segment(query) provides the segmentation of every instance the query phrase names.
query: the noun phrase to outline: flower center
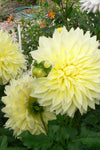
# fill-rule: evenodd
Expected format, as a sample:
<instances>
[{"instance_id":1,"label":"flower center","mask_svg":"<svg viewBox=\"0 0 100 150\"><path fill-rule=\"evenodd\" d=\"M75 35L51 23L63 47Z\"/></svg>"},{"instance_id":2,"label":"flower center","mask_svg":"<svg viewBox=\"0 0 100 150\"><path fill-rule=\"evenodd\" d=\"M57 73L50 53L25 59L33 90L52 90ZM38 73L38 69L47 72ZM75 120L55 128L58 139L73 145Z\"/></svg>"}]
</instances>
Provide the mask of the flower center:
<instances>
[{"instance_id":1,"label":"flower center","mask_svg":"<svg viewBox=\"0 0 100 150\"><path fill-rule=\"evenodd\" d=\"M77 75L78 71L77 73L77 68L75 66L71 65L67 67L65 67L64 72L66 76L68 76L75 75L73 76Z\"/></svg>"},{"instance_id":2,"label":"flower center","mask_svg":"<svg viewBox=\"0 0 100 150\"><path fill-rule=\"evenodd\" d=\"M40 113L44 111L43 107L39 105L38 101L37 103L37 98L31 97L29 98L28 109L31 114L36 114Z\"/></svg>"},{"instance_id":3,"label":"flower center","mask_svg":"<svg viewBox=\"0 0 100 150\"><path fill-rule=\"evenodd\" d=\"M78 75L79 74L79 70L76 66L72 65L67 65L69 66L64 66L59 69L58 74L59 72L61 77L62 76L69 77L67 76L73 77Z\"/></svg>"}]
</instances>

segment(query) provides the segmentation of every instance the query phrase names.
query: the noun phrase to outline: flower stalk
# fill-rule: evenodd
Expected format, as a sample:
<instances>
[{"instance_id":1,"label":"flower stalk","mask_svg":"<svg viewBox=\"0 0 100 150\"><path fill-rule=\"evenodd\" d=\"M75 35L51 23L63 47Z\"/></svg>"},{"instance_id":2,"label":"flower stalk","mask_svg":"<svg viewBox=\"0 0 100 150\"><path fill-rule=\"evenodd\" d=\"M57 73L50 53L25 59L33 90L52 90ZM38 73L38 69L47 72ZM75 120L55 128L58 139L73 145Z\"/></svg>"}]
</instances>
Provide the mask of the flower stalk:
<instances>
[{"instance_id":1,"label":"flower stalk","mask_svg":"<svg viewBox=\"0 0 100 150\"><path fill-rule=\"evenodd\" d=\"M48 131L44 121L42 113L40 111L40 117L44 128L46 133L46 135L48 135Z\"/></svg>"}]
</instances>

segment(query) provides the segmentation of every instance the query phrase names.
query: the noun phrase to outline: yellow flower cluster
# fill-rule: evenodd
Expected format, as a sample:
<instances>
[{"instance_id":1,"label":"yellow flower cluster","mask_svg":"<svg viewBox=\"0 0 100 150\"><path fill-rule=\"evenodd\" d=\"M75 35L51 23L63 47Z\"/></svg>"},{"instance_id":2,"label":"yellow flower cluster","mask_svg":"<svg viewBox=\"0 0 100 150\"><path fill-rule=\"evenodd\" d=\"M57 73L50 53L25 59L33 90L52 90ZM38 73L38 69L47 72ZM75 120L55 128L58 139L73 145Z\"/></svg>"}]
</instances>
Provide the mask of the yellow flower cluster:
<instances>
[{"instance_id":1,"label":"yellow flower cluster","mask_svg":"<svg viewBox=\"0 0 100 150\"><path fill-rule=\"evenodd\" d=\"M26 68L26 64L25 57L22 53L23 52L19 50L19 46L18 44L14 44L13 41L13 40L7 33L7 32L2 31L4 30L0 30L0 84L6 84L11 78L15 78L20 74L22 73L22 69L25 69Z\"/></svg>"},{"instance_id":2,"label":"yellow flower cluster","mask_svg":"<svg viewBox=\"0 0 100 150\"><path fill-rule=\"evenodd\" d=\"M90 32L86 32L85 35L82 30L78 28L75 31L73 28L68 32L65 27L56 29L54 33L52 38L40 37L38 50L30 52L34 60L32 66L32 77L28 74L23 74L23 76L17 80L13 79L10 81L10 85L6 86L5 91L6 96L3 97L2 100L5 105L5 107L1 110L5 113L5 117L9 117L5 125L7 129L8 128L14 129L14 134L18 136L20 134L24 131L28 130L31 134L35 134L46 133L47 125L48 121L56 118L54 114L65 114L71 117L73 117L76 111L79 110L81 114L86 113L89 107L95 110L95 104L100 104L100 51L98 50L99 42L96 41L96 37L90 37ZM13 75L13 71L19 73L19 69L17 69L17 65L23 68L25 61L18 49L16 45L12 44L12 40L7 36L6 33L0 32L0 33L3 38L4 34L6 35L4 41L0 46L0 58L1 56L0 65L0 77L2 77L4 83L10 79ZM21 63L18 65L18 60ZM14 76L17 74L15 72Z\"/></svg>"}]
</instances>

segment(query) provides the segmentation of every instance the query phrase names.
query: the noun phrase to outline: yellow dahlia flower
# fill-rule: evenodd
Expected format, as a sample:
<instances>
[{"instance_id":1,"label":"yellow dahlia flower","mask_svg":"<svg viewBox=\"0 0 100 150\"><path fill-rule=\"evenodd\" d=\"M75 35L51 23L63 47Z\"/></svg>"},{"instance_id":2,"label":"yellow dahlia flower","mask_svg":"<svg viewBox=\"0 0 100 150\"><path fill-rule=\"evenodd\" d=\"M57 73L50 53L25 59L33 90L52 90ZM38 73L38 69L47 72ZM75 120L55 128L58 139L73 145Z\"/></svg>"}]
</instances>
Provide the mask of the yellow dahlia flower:
<instances>
[{"instance_id":1,"label":"yellow dahlia flower","mask_svg":"<svg viewBox=\"0 0 100 150\"><path fill-rule=\"evenodd\" d=\"M4 102L5 106L2 110L5 114L5 117L9 118L5 124L5 127L8 128L13 129L14 131L14 135L18 135L22 133L22 132L27 130L30 131L31 134L36 134L45 133L45 129L41 120L41 116L42 115L43 118L46 125L47 125L49 119L50 120L55 119L55 115L46 110L47 109L39 105L39 103L38 103L36 98L34 98L30 97L30 93L34 90L33 83L34 79L28 75L23 75L23 77L17 80L11 80L10 85L6 86L5 91L6 96L3 97L2 100ZM39 114L41 113L41 115Z\"/></svg>"},{"instance_id":2,"label":"yellow dahlia flower","mask_svg":"<svg viewBox=\"0 0 100 150\"><path fill-rule=\"evenodd\" d=\"M4 30L0 30L0 84L5 84L12 78L14 78L21 73L21 69L25 69L26 64L25 63L25 58L23 54L22 55L22 51L19 50L19 46L18 44L14 44L13 41L13 40L7 33L7 32L2 31Z\"/></svg>"},{"instance_id":3,"label":"yellow dahlia flower","mask_svg":"<svg viewBox=\"0 0 100 150\"><path fill-rule=\"evenodd\" d=\"M78 108L81 113L82 114L87 111L88 106L94 109L95 107L95 103L99 105L100 95L100 51L98 50L99 42L96 41L96 37L90 37L90 33L89 31L84 34L82 30L78 28L75 31L73 28L68 32L64 26L61 33L59 33L56 29L53 35L53 38L41 37L40 36L39 42L39 46L38 50L31 52L32 57L39 63L43 61L47 62L52 65L52 68L48 75L49 76L37 78L36 77L34 83L35 89L34 93L31 93L31 96L34 96L40 99L40 104L43 106L48 106L49 109L56 112L56 114L66 114L72 117L73 117L76 110L77 110Z\"/></svg>"}]
</instances>

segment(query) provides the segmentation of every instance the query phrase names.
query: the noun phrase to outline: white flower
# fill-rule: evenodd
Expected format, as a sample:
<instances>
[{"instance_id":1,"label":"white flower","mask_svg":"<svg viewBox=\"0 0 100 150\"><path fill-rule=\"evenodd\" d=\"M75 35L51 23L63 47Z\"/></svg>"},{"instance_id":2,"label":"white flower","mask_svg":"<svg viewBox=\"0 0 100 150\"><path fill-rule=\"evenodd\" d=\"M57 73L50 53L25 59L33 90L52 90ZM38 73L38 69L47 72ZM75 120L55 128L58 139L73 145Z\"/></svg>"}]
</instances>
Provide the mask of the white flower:
<instances>
[{"instance_id":1,"label":"white flower","mask_svg":"<svg viewBox=\"0 0 100 150\"><path fill-rule=\"evenodd\" d=\"M94 13L98 11L100 12L100 0L81 0L78 2L82 3L81 6L81 10L85 11L86 9L88 12L88 13L92 11Z\"/></svg>"}]
</instances>

